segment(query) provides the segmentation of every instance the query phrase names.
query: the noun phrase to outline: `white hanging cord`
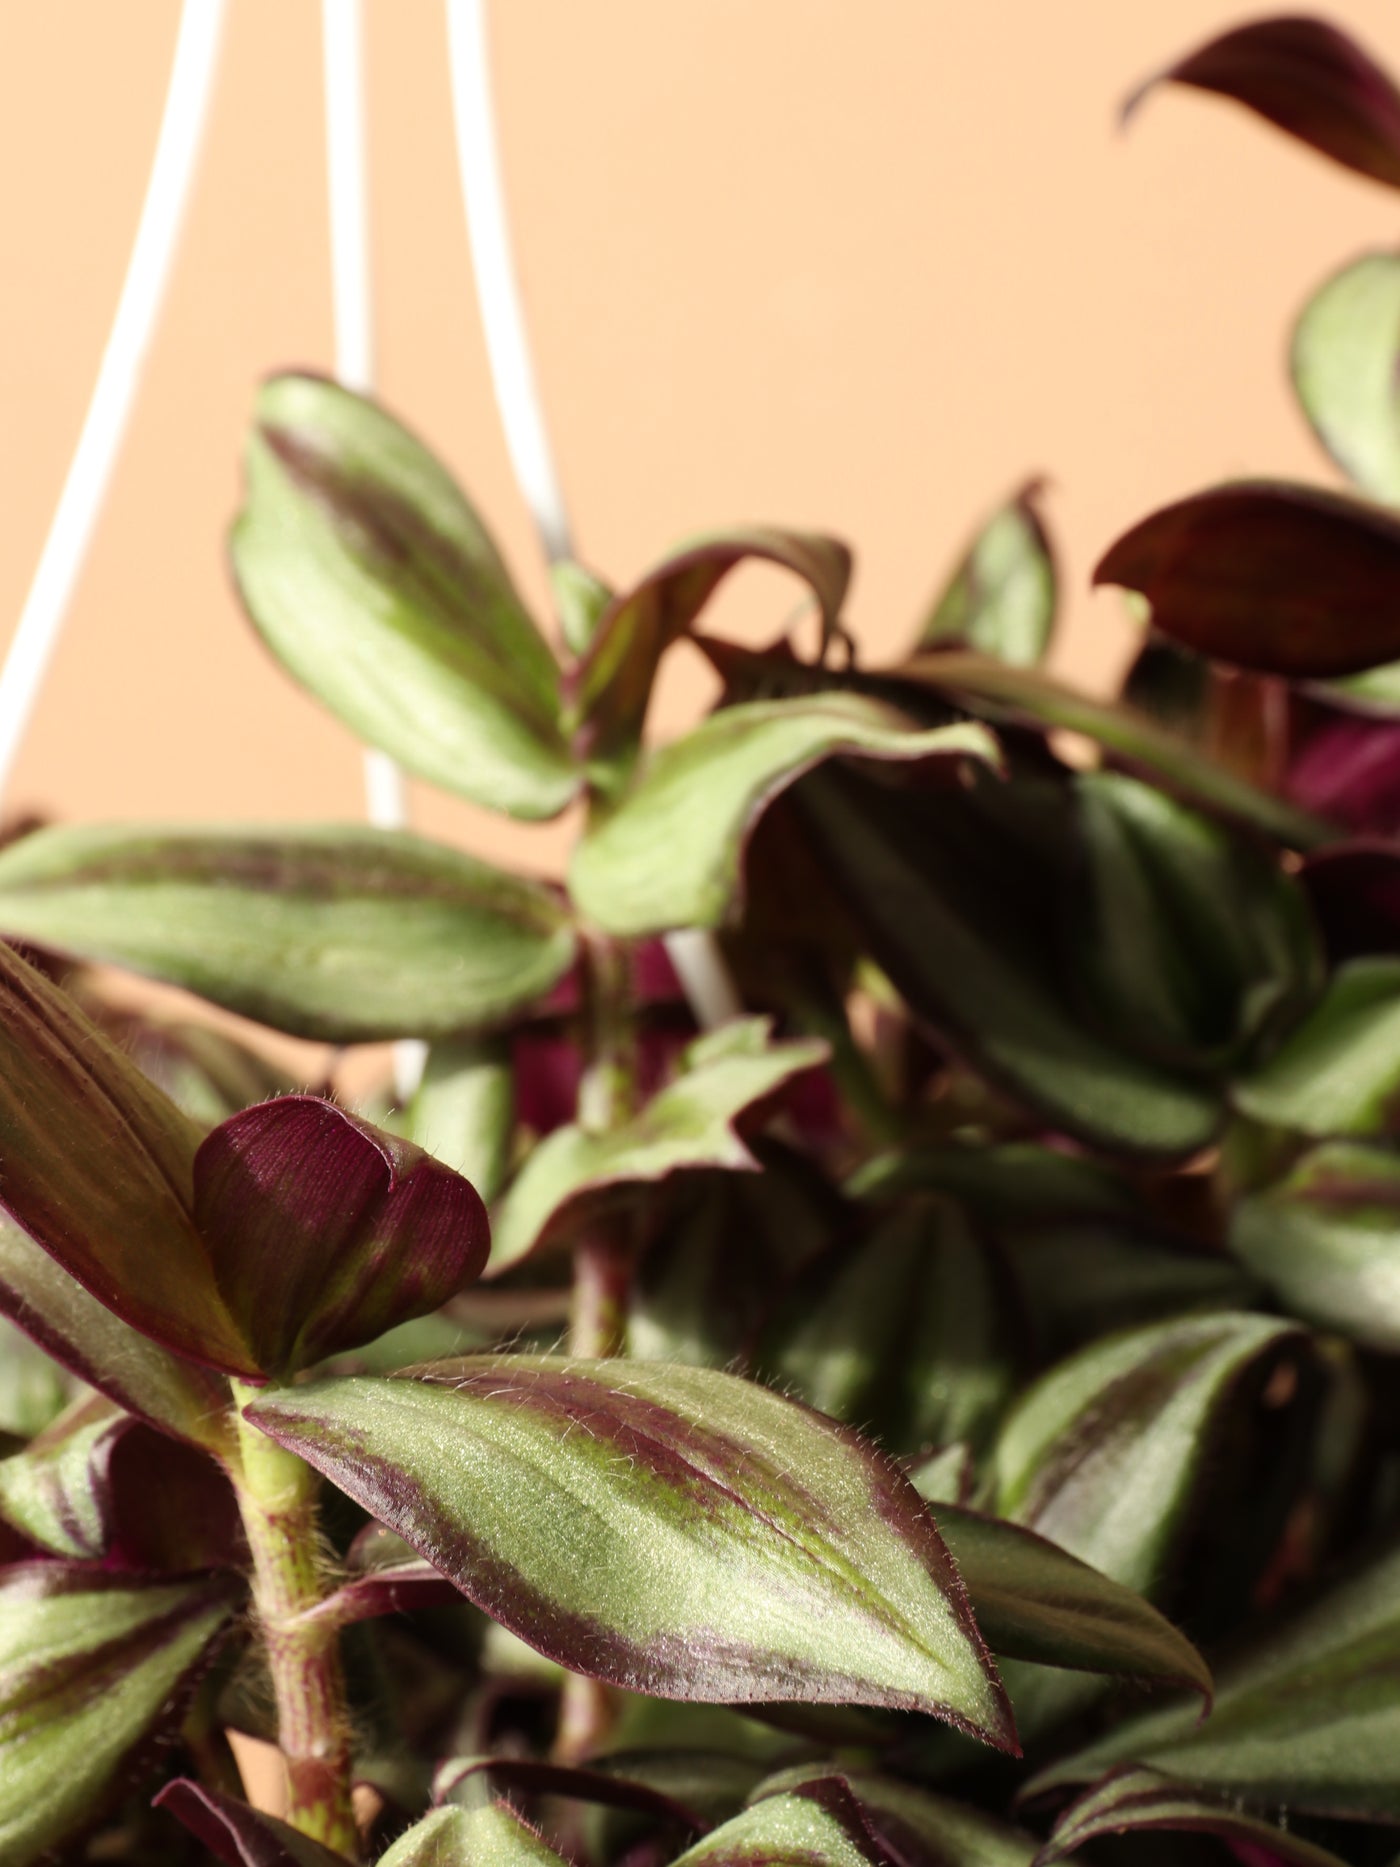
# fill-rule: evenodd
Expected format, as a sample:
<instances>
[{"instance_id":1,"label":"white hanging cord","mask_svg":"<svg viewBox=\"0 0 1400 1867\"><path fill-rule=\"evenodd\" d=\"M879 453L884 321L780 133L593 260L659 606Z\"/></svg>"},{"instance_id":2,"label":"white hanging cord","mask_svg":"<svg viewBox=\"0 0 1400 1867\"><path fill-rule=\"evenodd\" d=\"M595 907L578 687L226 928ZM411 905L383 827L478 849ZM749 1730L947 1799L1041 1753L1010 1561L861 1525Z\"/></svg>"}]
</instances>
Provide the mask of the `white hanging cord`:
<instances>
[{"instance_id":1,"label":"white hanging cord","mask_svg":"<svg viewBox=\"0 0 1400 1867\"><path fill-rule=\"evenodd\" d=\"M84 423L18 624L0 672L0 798L5 793L92 540L127 424L168 280L195 169L218 59L226 0L185 0L154 158L126 275Z\"/></svg>"},{"instance_id":2,"label":"white hanging cord","mask_svg":"<svg viewBox=\"0 0 1400 1867\"><path fill-rule=\"evenodd\" d=\"M366 394L374 388L374 344L370 260L362 0L323 0L322 23L335 375L345 387ZM377 828L402 829L408 820L406 787L399 767L387 754L369 747L363 755L366 814ZM428 1046L417 1040L402 1040L393 1047L394 1084L400 1102L408 1101L420 1083Z\"/></svg>"},{"instance_id":3,"label":"white hanging cord","mask_svg":"<svg viewBox=\"0 0 1400 1867\"><path fill-rule=\"evenodd\" d=\"M546 560L552 564L573 556L570 528L538 391L513 261L498 153L487 38L486 0L446 0L449 58L459 165L477 293L497 404L517 484L531 512ZM666 936L665 946L697 1021L706 1029L740 1013L742 1006L714 937L701 930L683 930Z\"/></svg>"}]
</instances>

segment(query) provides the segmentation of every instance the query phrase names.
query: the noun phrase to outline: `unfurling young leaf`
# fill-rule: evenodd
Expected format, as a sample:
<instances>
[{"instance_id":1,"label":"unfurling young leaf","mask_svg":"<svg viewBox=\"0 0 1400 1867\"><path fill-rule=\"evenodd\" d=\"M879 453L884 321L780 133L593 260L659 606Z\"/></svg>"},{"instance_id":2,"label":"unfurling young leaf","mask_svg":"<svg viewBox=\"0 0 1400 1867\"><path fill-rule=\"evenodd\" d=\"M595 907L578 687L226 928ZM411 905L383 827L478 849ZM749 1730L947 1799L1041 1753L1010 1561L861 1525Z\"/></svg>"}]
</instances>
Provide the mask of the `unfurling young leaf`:
<instances>
[{"instance_id":1,"label":"unfurling young leaf","mask_svg":"<svg viewBox=\"0 0 1400 1867\"><path fill-rule=\"evenodd\" d=\"M971 648L1017 667L1038 663L1048 647L1055 620L1058 583L1050 545L1036 507L1039 484L1033 481L1000 507L984 525L926 617L916 646L921 649L954 646Z\"/></svg>"},{"instance_id":2,"label":"unfurling young leaf","mask_svg":"<svg viewBox=\"0 0 1400 1867\"><path fill-rule=\"evenodd\" d=\"M41 831L0 852L0 930L91 960L111 962L194 991L215 1003L296 1035L345 1043L409 1037L438 1038L497 1023L548 991L572 964L576 942L558 894L443 845L402 832L332 826L184 831L161 826L62 827Z\"/></svg>"},{"instance_id":3,"label":"unfurling young leaf","mask_svg":"<svg viewBox=\"0 0 1400 1867\"><path fill-rule=\"evenodd\" d=\"M293 676L358 733L418 775L487 806L524 818L552 817L569 803L580 783L560 729L557 668L482 524L444 468L408 431L378 406L322 378L285 374L262 386L247 454L247 497L231 540L234 569L245 604L268 646Z\"/></svg>"},{"instance_id":4,"label":"unfurling young leaf","mask_svg":"<svg viewBox=\"0 0 1400 1867\"><path fill-rule=\"evenodd\" d=\"M1388 76L1352 38L1320 18L1288 16L1259 19L1228 31L1148 79L1128 100L1123 114L1130 115L1149 92L1161 83L1176 83L1229 97L1338 163L1395 188L1400 186L1400 94Z\"/></svg>"},{"instance_id":5,"label":"unfurling young leaf","mask_svg":"<svg viewBox=\"0 0 1400 1867\"><path fill-rule=\"evenodd\" d=\"M493 1275L577 1229L587 1209L642 1183L654 1183L684 1169L756 1170L757 1164L736 1129L739 1118L825 1059L827 1047L818 1040L771 1041L769 1019L734 1020L694 1041L683 1056L680 1072L629 1120L598 1134L577 1123L558 1129L539 1144L496 1209L491 1267Z\"/></svg>"},{"instance_id":6,"label":"unfurling young leaf","mask_svg":"<svg viewBox=\"0 0 1400 1867\"><path fill-rule=\"evenodd\" d=\"M315 1467L413 1545L495 1618L562 1665L631 1689L697 1701L837 1701L925 1710L1009 1749L1015 1742L1003 1696L952 1565L917 1494L861 1439L758 1386L708 1369L525 1356L472 1357L408 1379L324 1381L279 1392L248 1408L248 1419Z\"/></svg>"},{"instance_id":7,"label":"unfurling young leaf","mask_svg":"<svg viewBox=\"0 0 1400 1867\"><path fill-rule=\"evenodd\" d=\"M824 642L836 630L851 575L851 553L840 541L823 535L788 532L771 528L747 528L696 539L673 553L605 611L572 678L572 712L581 755L604 784L614 783L634 759L656 673L666 650L690 630L720 584L737 565L749 560L766 561L791 571L807 583L820 608Z\"/></svg>"},{"instance_id":8,"label":"unfurling young leaf","mask_svg":"<svg viewBox=\"0 0 1400 1867\"><path fill-rule=\"evenodd\" d=\"M401 1323L430 1313L479 1274L487 1258L489 1231L484 1206L468 1182L414 1146L313 1096L293 1096L258 1105L220 1124L200 1147L194 1166L194 1216L210 1250L218 1284L264 1374L282 1377L326 1356L365 1343Z\"/></svg>"},{"instance_id":9,"label":"unfurling young leaf","mask_svg":"<svg viewBox=\"0 0 1400 1867\"><path fill-rule=\"evenodd\" d=\"M185 1686L229 1616L235 1594L226 1580L166 1582L107 1574L87 1565L45 1561L0 1568L0 1856L8 1867L24 1867L96 1820L151 1741L180 1717Z\"/></svg>"}]
</instances>

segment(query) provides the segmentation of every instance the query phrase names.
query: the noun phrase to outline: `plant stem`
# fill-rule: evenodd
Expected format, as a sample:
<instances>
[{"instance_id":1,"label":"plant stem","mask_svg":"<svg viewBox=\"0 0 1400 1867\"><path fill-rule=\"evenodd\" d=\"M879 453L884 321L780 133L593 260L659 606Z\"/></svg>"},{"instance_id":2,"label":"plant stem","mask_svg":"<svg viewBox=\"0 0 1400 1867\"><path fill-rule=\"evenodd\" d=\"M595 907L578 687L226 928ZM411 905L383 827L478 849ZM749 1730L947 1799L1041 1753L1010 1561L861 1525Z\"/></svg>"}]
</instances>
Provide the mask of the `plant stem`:
<instances>
[{"instance_id":1,"label":"plant stem","mask_svg":"<svg viewBox=\"0 0 1400 1867\"><path fill-rule=\"evenodd\" d=\"M234 1382L241 1459L236 1492L254 1563L254 1603L265 1643L276 1703L279 1745L286 1761L289 1823L308 1836L357 1860L359 1841L350 1801L350 1734L344 1673L336 1628L317 1621L312 1612L325 1596L316 1496L319 1480L310 1467L247 1424L240 1411L253 1392Z\"/></svg>"}]
</instances>

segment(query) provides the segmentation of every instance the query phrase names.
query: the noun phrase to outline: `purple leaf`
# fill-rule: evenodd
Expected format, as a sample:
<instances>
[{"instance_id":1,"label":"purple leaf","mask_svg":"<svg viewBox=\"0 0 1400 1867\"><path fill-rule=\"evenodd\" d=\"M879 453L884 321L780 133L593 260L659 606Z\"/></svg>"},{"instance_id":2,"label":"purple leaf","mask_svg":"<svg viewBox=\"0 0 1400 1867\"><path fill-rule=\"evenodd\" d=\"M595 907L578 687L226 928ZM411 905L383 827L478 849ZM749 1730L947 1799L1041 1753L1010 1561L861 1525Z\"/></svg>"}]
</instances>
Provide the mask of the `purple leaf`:
<instances>
[{"instance_id":1,"label":"purple leaf","mask_svg":"<svg viewBox=\"0 0 1400 1867\"><path fill-rule=\"evenodd\" d=\"M685 1830L703 1832L709 1825L699 1813L647 1784L603 1768L566 1766L531 1758L481 1756L452 1759L441 1767L434 1782L435 1802L473 1802L483 1780L504 1791L519 1790L527 1794L559 1796L651 1816Z\"/></svg>"},{"instance_id":2,"label":"purple leaf","mask_svg":"<svg viewBox=\"0 0 1400 1867\"><path fill-rule=\"evenodd\" d=\"M1287 775L1286 794L1306 809L1359 833L1390 835L1400 832L1400 722L1342 713L1326 718L1302 745Z\"/></svg>"},{"instance_id":3,"label":"purple leaf","mask_svg":"<svg viewBox=\"0 0 1400 1867\"><path fill-rule=\"evenodd\" d=\"M216 1285L214 1272L191 1212L192 1178L199 1131L57 987L0 943L0 1202L32 1238L102 1303L142 1333L185 1356L230 1373L257 1376L257 1363Z\"/></svg>"},{"instance_id":4,"label":"purple leaf","mask_svg":"<svg viewBox=\"0 0 1400 1867\"><path fill-rule=\"evenodd\" d=\"M1033 1867L1047 1867L1102 1836L1164 1831L1206 1833L1225 1841L1237 1858L1256 1867L1347 1867L1337 1855L1222 1800L1179 1783L1154 1771L1126 1766L1113 1771L1063 1812L1048 1843L1037 1856Z\"/></svg>"},{"instance_id":5,"label":"purple leaf","mask_svg":"<svg viewBox=\"0 0 1400 1867\"><path fill-rule=\"evenodd\" d=\"M410 1377L324 1381L279 1391L247 1408L246 1418L307 1461L451 1577L484 1610L563 1666L637 1691L694 1701L842 1701L919 1710L947 1719L1006 1750L1016 1744L1004 1698L954 1567L917 1493L861 1438L755 1384L702 1368L519 1355L470 1357Z\"/></svg>"},{"instance_id":6,"label":"purple leaf","mask_svg":"<svg viewBox=\"0 0 1400 1867\"><path fill-rule=\"evenodd\" d=\"M1391 79L1350 37L1324 21L1303 15L1258 20L1227 32L1146 80L1127 100L1123 113L1126 120L1158 84L1174 83L1227 96L1343 166L1400 189L1400 95Z\"/></svg>"},{"instance_id":7,"label":"purple leaf","mask_svg":"<svg viewBox=\"0 0 1400 1867\"><path fill-rule=\"evenodd\" d=\"M1151 514L1114 542L1095 570L1094 583L1123 585L1148 598L1155 629L1201 653L1245 668L1304 679L1356 673L1400 658L1400 516L1341 494L1296 485L1258 481L1234 484L1198 494Z\"/></svg>"},{"instance_id":8,"label":"purple leaf","mask_svg":"<svg viewBox=\"0 0 1400 1867\"><path fill-rule=\"evenodd\" d=\"M153 1802L178 1820L226 1867L350 1867L345 1857L287 1824L236 1799L182 1778L165 1785Z\"/></svg>"},{"instance_id":9,"label":"purple leaf","mask_svg":"<svg viewBox=\"0 0 1400 1867\"><path fill-rule=\"evenodd\" d=\"M218 1285L266 1374L278 1376L373 1339L395 1325L430 1313L481 1272L490 1245L486 1212L471 1184L407 1141L392 1136L314 1096L292 1096L257 1105L220 1124L200 1147L194 1166L196 1219L212 1253Z\"/></svg>"}]
</instances>

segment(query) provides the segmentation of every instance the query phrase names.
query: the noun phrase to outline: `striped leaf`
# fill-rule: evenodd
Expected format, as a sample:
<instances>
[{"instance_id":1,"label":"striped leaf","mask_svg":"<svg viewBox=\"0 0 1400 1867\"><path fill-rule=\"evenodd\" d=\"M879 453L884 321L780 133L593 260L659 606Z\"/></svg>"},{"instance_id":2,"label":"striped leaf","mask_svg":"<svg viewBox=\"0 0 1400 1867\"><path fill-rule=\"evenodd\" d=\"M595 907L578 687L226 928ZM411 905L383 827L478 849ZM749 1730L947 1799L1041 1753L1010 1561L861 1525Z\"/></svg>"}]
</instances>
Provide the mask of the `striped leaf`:
<instances>
[{"instance_id":1,"label":"striped leaf","mask_svg":"<svg viewBox=\"0 0 1400 1867\"><path fill-rule=\"evenodd\" d=\"M753 1793L754 1810L761 1809L768 1800L803 1794L834 1813L853 1814L869 1844L872 1859L892 1867L1027 1867L1037 1844L1030 1835L977 1809L865 1767L834 1768L826 1763L797 1765L770 1778Z\"/></svg>"},{"instance_id":2,"label":"striped leaf","mask_svg":"<svg viewBox=\"0 0 1400 1867\"><path fill-rule=\"evenodd\" d=\"M407 1378L324 1381L271 1394L248 1409L248 1419L315 1467L422 1553L493 1617L563 1666L634 1690L694 1701L831 1701L914 1709L942 1717L1005 1749L1016 1743L1005 1700L951 1560L917 1494L859 1437L756 1385L707 1369L520 1355L473 1357Z\"/></svg>"},{"instance_id":3,"label":"striped leaf","mask_svg":"<svg viewBox=\"0 0 1400 1867\"><path fill-rule=\"evenodd\" d=\"M539 883L510 875L451 848L404 832L330 826L185 831L163 826L57 826L22 839L0 853L0 931L181 986L229 1009L301 1037L348 1043L413 1036L432 1039L498 1022L548 990L571 965L575 940L559 895Z\"/></svg>"},{"instance_id":4,"label":"striped leaf","mask_svg":"<svg viewBox=\"0 0 1400 1867\"><path fill-rule=\"evenodd\" d=\"M677 1077L622 1125L597 1134L576 1123L558 1129L538 1145L494 1211L491 1274L497 1274L539 1248L566 1239L601 1201L615 1199L628 1187L660 1181L681 1170L712 1169L756 1171L757 1163L735 1128L740 1117L766 1101L798 1075L822 1063L827 1049L819 1040L770 1041L770 1019L734 1020L690 1044Z\"/></svg>"},{"instance_id":5,"label":"striped leaf","mask_svg":"<svg viewBox=\"0 0 1400 1867\"><path fill-rule=\"evenodd\" d=\"M560 730L557 668L481 522L445 469L416 438L377 405L319 377L285 374L262 385L246 456L246 500L231 538L234 571L245 606L268 646L290 673L358 734L418 775L484 805L523 818L551 817L563 809L578 789L578 776Z\"/></svg>"},{"instance_id":6,"label":"striped leaf","mask_svg":"<svg viewBox=\"0 0 1400 1867\"><path fill-rule=\"evenodd\" d=\"M613 600L599 619L588 648L570 679L574 692L572 708L580 752L596 775L606 779L610 768L624 770L635 754L657 669L666 650L690 630L722 581L744 561L766 561L790 571L807 583L820 609L824 641L835 631L851 574L851 551L840 541L824 535L789 532L772 528L749 528L723 532L692 541L667 557L626 594Z\"/></svg>"},{"instance_id":7,"label":"striped leaf","mask_svg":"<svg viewBox=\"0 0 1400 1867\"><path fill-rule=\"evenodd\" d=\"M1048 1842L1037 1857L1036 1867L1045 1867L1103 1836L1166 1831L1209 1834L1228 1843L1235 1858L1276 1867L1347 1867L1340 1857L1282 1828L1154 1772L1130 1768L1113 1772L1062 1813Z\"/></svg>"},{"instance_id":8,"label":"striped leaf","mask_svg":"<svg viewBox=\"0 0 1400 1867\"><path fill-rule=\"evenodd\" d=\"M1039 483L1032 481L997 509L984 524L924 620L917 648L967 647L1014 666L1032 666L1041 660L1053 632L1057 600L1057 577L1050 543L1036 507Z\"/></svg>"},{"instance_id":9,"label":"striped leaf","mask_svg":"<svg viewBox=\"0 0 1400 1867\"><path fill-rule=\"evenodd\" d=\"M24 1867L97 1818L155 1739L178 1722L186 1686L231 1612L231 1591L226 1583L203 1581L169 1583L118 1577L78 1564L33 1561L0 1570L0 1856L8 1867Z\"/></svg>"},{"instance_id":10,"label":"striped leaf","mask_svg":"<svg viewBox=\"0 0 1400 1867\"><path fill-rule=\"evenodd\" d=\"M750 702L725 708L649 758L631 789L589 828L575 849L569 872L570 891L581 909L605 931L628 938L688 926L715 927L738 910L746 842L767 807L805 772L832 758L900 761L946 760L952 770L964 759L993 760L996 746L987 730L972 723L917 731L902 714L876 701L848 693L820 693L782 700Z\"/></svg>"},{"instance_id":11,"label":"striped leaf","mask_svg":"<svg viewBox=\"0 0 1400 1867\"><path fill-rule=\"evenodd\" d=\"M153 1802L183 1824L225 1867L351 1867L346 1858L273 1816L257 1810L243 1802L188 1779L179 1779L164 1786Z\"/></svg>"}]
</instances>

